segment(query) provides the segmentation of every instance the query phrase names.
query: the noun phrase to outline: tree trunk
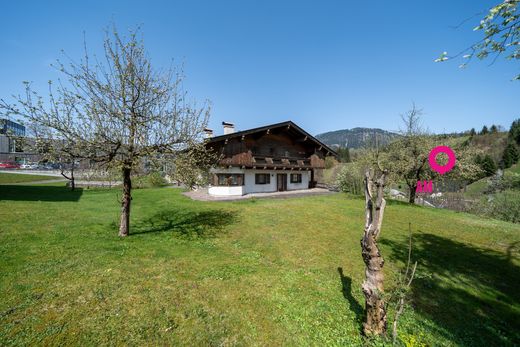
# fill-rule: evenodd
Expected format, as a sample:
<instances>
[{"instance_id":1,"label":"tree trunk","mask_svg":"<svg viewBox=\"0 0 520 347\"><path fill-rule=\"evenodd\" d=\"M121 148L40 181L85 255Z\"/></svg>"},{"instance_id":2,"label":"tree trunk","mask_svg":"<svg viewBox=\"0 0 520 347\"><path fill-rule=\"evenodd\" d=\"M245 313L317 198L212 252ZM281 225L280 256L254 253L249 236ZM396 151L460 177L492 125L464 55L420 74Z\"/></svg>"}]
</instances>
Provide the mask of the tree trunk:
<instances>
[{"instance_id":1,"label":"tree trunk","mask_svg":"<svg viewBox=\"0 0 520 347\"><path fill-rule=\"evenodd\" d=\"M416 194L417 184L412 184L414 185L409 186L409 191L410 189L409 196L409 203L414 204L415 204Z\"/></svg>"},{"instance_id":2,"label":"tree trunk","mask_svg":"<svg viewBox=\"0 0 520 347\"><path fill-rule=\"evenodd\" d=\"M127 168L123 168L123 193L121 203L121 215L119 233L119 237L125 237L129 235L130 219L130 209L132 197L131 196L131 179L130 175L131 169Z\"/></svg>"},{"instance_id":3,"label":"tree trunk","mask_svg":"<svg viewBox=\"0 0 520 347\"><path fill-rule=\"evenodd\" d=\"M384 278L383 271L384 261L377 243L377 241L381 228L386 202L383 195L386 177L386 171L384 171L375 183L376 187L375 210L372 195L372 188L373 182L368 172L365 174L365 180L366 222L363 237L361 240L362 256L366 267L365 272L365 280L362 285L362 289L365 297L366 320L363 326L364 335L385 335L387 327L387 320L385 304L383 298L384 285L383 287Z\"/></svg>"},{"instance_id":4,"label":"tree trunk","mask_svg":"<svg viewBox=\"0 0 520 347\"><path fill-rule=\"evenodd\" d=\"M73 191L75 190L75 186L74 169L74 162L71 167L71 173L70 177L71 189Z\"/></svg>"},{"instance_id":5,"label":"tree trunk","mask_svg":"<svg viewBox=\"0 0 520 347\"><path fill-rule=\"evenodd\" d=\"M71 192L75 190L74 171L73 167L71 168L71 172L70 176L67 176L64 171L63 164L61 167L60 174L65 178L70 181Z\"/></svg>"}]
</instances>

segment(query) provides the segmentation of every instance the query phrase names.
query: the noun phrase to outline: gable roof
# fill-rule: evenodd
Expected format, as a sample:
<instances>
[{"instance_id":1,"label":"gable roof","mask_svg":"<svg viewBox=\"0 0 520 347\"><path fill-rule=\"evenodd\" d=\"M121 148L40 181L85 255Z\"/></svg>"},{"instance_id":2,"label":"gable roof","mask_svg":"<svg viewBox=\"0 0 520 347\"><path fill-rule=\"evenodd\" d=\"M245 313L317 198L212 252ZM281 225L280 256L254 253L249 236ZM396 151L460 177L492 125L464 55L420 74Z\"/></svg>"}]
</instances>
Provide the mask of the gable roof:
<instances>
[{"instance_id":1,"label":"gable roof","mask_svg":"<svg viewBox=\"0 0 520 347\"><path fill-rule=\"evenodd\" d=\"M227 139L249 135L262 132L273 129L283 128L284 127L295 130L317 145L320 146L332 155L337 157L336 151L331 148L308 133L296 124L290 120L283 122L250 129L213 137L206 139L207 143L214 143L227 140Z\"/></svg>"}]
</instances>

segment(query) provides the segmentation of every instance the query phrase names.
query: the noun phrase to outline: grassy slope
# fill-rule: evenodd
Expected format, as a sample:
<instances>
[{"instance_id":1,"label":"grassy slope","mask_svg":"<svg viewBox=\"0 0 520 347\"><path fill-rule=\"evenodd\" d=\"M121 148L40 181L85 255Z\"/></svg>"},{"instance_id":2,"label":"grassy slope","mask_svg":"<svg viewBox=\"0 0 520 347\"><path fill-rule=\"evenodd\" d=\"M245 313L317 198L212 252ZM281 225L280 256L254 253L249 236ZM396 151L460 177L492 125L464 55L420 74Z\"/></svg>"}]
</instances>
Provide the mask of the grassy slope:
<instances>
[{"instance_id":1,"label":"grassy slope","mask_svg":"<svg viewBox=\"0 0 520 347\"><path fill-rule=\"evenodd\" d=\"M471 141L471 145L483 151L484 154L490 154L497 164L501 158L508 141L508 132L502 132L500 133L482 135L475 135ZM483 192L487 186L487 180L490 179L486 177L471 184L467 187L466 195L469 197L474 197L483 194ZM518 173L520 172L520 164L517 164L512 167L505 170ZM460 140L466 140L470 137L461 137Z\"/></svg>"},{"instance_id":2,"label":"grassy slope","mask_svg":"<svg viewBox=\"0 0 520 347\"><path fill-rule=\"evenodd\" d=\"M34 182L38 181L47 180L59 179L61 178L55 176L39 175L20 174L14 173L0 173L0 184L13 183L19 183Z\"/></svg>"},{"instance_id":3,"label":"grassy slope","mask_svg":"<svg viewBox=\"0 0 520 347\"><path fill-rule=\"evenodd\" d=\"M520 174L520 163L516 163L518 164L513 165L511 168L505 170L512 172L513 173L515 173Z\"/></svg>"},{"instance_id":4,"label":"grassy slope","mask_svg":"<svg viewBox=\"0 0 520 347\"><path fill-rule=\"evenodd\" d=\"M116 237L118 215L117 190L97 190L70 192L60 186L0 186L0 345L41 344L95 345L100 344L255 345L359 345L363 303L360 288L363 272L359 241L363 225L363 201L340 195L288 199L208 203L194 202L180 195L178 190L166 188L135 191L132 220L134 235L122 240ZM414 311L406 311L401 323L400 334L405 341L411 339L410 335L429 345L465 345L470 346L511 345L520 343L520 291L519 226L443 210L434 210L390 202L386 212L381 241L389 287L393 282L398 268L404 265L408 221L412 222L416 232L414 258L419 261L419 277L414 284Z\"/></svg>"},{"instance_id":5,"label":"grassy slope","mask_svg":"<svg viewBox=\"0 0 520 347\"><path fill-rule=\"evenodd\" d=\"M466 195L470 197L477 197L483 194L488 185L488 181L491 177L486 177L474 182L466 187ZM514 164L511 168L505 169L505 171L520 174L520 163Z\"/></svg>"}]
</instances>

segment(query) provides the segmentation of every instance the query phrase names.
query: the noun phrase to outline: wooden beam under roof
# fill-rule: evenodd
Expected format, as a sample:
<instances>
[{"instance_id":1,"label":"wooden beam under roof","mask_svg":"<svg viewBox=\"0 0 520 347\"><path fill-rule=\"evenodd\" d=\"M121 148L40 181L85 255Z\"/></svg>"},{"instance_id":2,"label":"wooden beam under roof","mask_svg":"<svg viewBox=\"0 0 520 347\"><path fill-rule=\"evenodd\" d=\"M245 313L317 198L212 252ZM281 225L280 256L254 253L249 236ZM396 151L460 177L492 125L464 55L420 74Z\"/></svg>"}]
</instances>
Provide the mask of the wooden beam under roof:
<instances>
[{"instance_id":1,"label":"wooden beam under roof","mask_svg":"<svg viewBox=\"0 0 520 347\"><path fill-rule=\"evenodd\" d=\"M304 138L297 139L296 142L306 142L308 138L306 135Z\"/></svg>"}]
</instances>

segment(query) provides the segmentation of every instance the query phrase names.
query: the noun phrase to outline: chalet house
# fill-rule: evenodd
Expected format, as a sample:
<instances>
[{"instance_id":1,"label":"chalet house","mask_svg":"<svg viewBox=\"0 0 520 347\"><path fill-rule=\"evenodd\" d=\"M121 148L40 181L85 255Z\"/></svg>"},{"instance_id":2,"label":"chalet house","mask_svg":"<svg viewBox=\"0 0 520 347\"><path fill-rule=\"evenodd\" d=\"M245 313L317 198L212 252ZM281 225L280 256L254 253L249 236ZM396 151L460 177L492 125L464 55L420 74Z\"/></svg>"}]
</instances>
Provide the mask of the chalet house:
<instances>
[{"instance_id":1,"label":"chalet house","mask_svg":"<svg viewBox=\"0 0 520 347\"><path fill-rule=\"evenodd\" d=\"M234 124L223 122L224 130L224 135L212 137L212 130L205 129L208 136L206 146L214 150L220 157L219 164L210 171L212 175L208 194L220 196L242 195L252 193L308 189L317 185L314 178L315 170L325 168L325 156L337 156L336 152L315 138L291 121L285 122L242 131L235 132Z\"/></svg>"}]
</instances>

